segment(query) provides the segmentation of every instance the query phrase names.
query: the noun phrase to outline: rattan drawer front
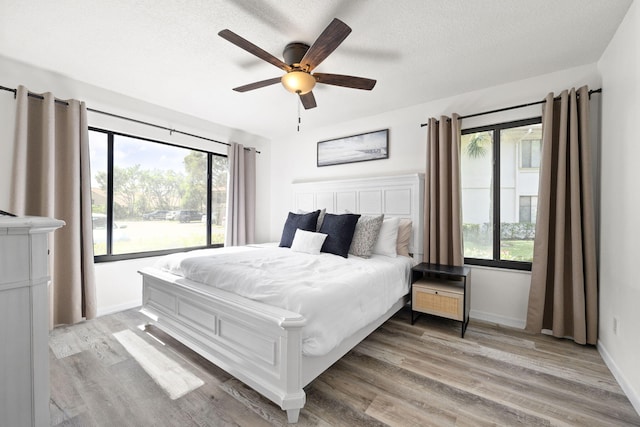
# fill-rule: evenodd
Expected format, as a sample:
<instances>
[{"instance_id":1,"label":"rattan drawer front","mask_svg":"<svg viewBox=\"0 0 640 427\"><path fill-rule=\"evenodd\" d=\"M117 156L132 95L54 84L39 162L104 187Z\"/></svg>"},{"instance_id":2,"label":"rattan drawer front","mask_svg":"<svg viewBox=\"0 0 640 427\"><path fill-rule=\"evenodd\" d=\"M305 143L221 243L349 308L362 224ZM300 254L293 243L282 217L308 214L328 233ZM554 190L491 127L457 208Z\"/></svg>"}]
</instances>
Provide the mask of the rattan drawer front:
<instances>
[{"instance_id":1,"label":"rattan drawer front","mask_svg":"<svg viewBox=\"0 0 640 427\"><path fill-rule=\"evenodd\" d=\"M460 321L463 321L463 293L453 287L449 288L445 285L436 285L426 284L422 285L417 283L413 285L412 296L412 310L440 316Z\"/></svg>"}]
</instances>

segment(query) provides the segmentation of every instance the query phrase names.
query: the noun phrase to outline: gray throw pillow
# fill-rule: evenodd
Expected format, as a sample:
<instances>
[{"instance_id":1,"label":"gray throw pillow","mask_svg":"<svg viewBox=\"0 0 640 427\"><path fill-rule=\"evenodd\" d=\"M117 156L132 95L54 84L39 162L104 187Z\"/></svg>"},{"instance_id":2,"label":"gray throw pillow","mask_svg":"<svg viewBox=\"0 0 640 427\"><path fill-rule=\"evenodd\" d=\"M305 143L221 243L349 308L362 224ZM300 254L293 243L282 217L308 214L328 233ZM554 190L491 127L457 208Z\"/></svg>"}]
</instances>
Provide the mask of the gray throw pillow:
<instances>
[{"instance_id":1,"label":"gray throw pillow","mask_svg":"<svg viewBox=\"0 0 640 427\"><path fill-rule=\"evenodd\" d=\"M385 216L382 214L378 216L361 216L356 225L352 242L349 250L349 254L365 258L369 258L371 256L372 250L376 242Z\"/></svg>"}]
</instances>

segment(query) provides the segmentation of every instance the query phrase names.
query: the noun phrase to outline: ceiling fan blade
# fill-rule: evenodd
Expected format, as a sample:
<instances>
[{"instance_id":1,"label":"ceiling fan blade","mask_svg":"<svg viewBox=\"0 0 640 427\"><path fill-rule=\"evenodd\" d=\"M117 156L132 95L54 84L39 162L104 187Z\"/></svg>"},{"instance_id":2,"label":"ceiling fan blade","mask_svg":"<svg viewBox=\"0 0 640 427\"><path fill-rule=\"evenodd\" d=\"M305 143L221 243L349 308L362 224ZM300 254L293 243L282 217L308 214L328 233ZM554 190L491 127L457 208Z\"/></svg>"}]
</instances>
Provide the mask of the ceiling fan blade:
<instances>
[{"instance_id":1,"label":"ceiling fan blade","mask_svg":"<svg viewBox=\"0 0 640 427\"><path fill-rule=\"evenodd\" d=\"M376 80L365 78L346 75L319 73L314 73L313 75L318 83L320 83L351 88L365 90L372 90L377 82Z\"/></svg>"},{"instance_id":2,"label":"ceiling fan blade","mask_svg":"<svg viewBox=\"0 0 640 427\"><path fill-rule=\"evenodd\" d=\"M314 43L308 50L300 62L301 66L308 67L308 71L311 71L315 68L335 50L344 40L348 36L352 30L348 25L336 18L333 19L333 20L320 35Z\"/></svg>"},{"instance_id":3,"label":"ceiling fan blade","mask_svg":"<svg viewBox=\"0 0 640 427\"><path fill-rule=\"evenodd\" d=\"M281 77L278 77L265 80L252 83L242 86L234 88L233 90L239 92L245 92L256 89L282 82L281 81Z\"/></svg>"},{"instance_id":4,"label":"ceiling fan blade","mask_svg":"<svg viewBox=\"0 0 640 427\"><path fill-rule=\"evenodd\" d=\"M279 59L240 36L227 29L224 29L218 33L219 36L252 54L265 61L270 63L283 70L290 71L291 67Z\"/></svg>"},{"instance_id":5,"label":"ceiling fan blade","mask_svg":"<svg viewBox=\"0 0 640 427\"><path fill-rule=\"evenodd\" d=\"M303 105L306 110L317 107L316 101L314 96L312 92L309 92L305 94L300 94L300 99Z\"/></svg>"}]
</instances>

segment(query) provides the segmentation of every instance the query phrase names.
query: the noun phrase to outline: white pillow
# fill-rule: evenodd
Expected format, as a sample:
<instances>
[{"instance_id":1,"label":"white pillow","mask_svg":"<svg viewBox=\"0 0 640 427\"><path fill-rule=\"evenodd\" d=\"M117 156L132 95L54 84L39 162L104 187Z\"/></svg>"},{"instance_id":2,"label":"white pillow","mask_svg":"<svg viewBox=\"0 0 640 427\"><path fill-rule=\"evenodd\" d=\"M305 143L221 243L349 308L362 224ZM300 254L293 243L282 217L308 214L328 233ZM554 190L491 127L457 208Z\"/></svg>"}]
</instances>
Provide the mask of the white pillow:
<instances>
[{"instance_id":1,"label":"white pillow","mask_svg":"<svg viewBox=\"0 0 640 427\"><path fill-rule=\"evenodd\" d=\"M397 257L396 246L398 235L399 218L395 217L390 218L384 218L377 240L373 248L372 253L391 257Z\"/></svg>"},{"instance_id":2,"label":"white pillow","mask_svg":"<svg viewBox=\"0 0 640 427\"><path fill-rule=\"evenodd\" d=\"M291 245L291 250L297 252L301 252L315 255L319 255L323 244L327 236L327 234L313 232L297 229L295 233L293 241Z\"/></svg>"}]
</instances>

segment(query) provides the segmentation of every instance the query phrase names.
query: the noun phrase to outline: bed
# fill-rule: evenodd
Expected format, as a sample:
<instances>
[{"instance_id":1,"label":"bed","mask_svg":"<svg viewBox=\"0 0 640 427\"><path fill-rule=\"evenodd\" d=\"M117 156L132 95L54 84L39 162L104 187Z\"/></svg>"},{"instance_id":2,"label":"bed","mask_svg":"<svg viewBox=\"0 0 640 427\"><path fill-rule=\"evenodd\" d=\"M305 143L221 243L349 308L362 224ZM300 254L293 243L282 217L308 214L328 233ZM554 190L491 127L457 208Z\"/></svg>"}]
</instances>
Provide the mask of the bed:
<instances>
[{"instance_id":1,"label":"bed","mask_svg":"<svg viewBox=\"0 0 640 427\"><path fill-rule=\"evenodd\" d=\"M143 306L141 311L151 319L152 323L278 405L287 412L288 421L295 424L305 403L304 387L403 307L407 302L412 261L400 256L393 260L374 254L368 260L350 256L344 259L331 254L310 255L271 245L253 245L249 247L216 249L167 257L160 264L140 270L143 280ZM409 246L414 262L422 260L422 217L423 177L420 173L398 176L300 183L293 183L292 212L308 212L323 208L328 212L341 213L345 212L401 218L412 222ZM325 280L325 284L349 275L362 286L379 281L366 276L371 265L381 266L388 261L387 269L409 270L409 279L400 273L394 281L405 287L402 292L388 288L355 288L341 300L358 308L372 303L356 296L375 290L375 295L385 294L392 299L382 305L374 302L380 312L360 324L350 321L351 329L338 327L330 321L335 313L323 313L301 303L278 303L287 298L262 291L251 295L250 286L260 276L269 276L272 281L277 281L267 266L267 261L282 262L291 257L294 265L309 262L272 289L289 286L291 294L297 294L301 288L319 288L316 284L307 283L308 277L320 275L317 263L336 262L324 270L343 272ZM212 269L227 264L237 272L246 270L235 289L228 284L234 282L216 269L209 271L203 264L213 264ZM323 325L322 340L313 334ZM349 312L349 304L334 309L343 312ZM213 259L206 251L218 251ZM315 273L304 276L307 267Z\"/></svg>"}]
</instances>

